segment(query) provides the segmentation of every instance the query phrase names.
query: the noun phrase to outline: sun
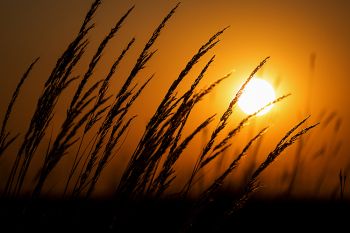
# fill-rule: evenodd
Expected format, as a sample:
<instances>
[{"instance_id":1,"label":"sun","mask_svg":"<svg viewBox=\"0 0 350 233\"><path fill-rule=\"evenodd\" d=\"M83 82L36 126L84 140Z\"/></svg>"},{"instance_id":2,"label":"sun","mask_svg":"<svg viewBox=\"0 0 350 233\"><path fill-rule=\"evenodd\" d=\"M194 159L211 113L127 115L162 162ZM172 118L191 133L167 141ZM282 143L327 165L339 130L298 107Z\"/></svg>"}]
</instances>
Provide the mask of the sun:
<instances>
[{"instance_id":1,"label":"sun","mask_svg":"<svg viewBox=\"0 0 350 233\"><path fill-rule=\"evenodd\" d=\"M274 100L275 98L275 93L273 87L265 80L258 78L253 77L247 85L238 101L238 105L243 112L247 114L252 114L256 112L267 104ZM263 115L270 111L273 106L272 104L271 106L270 106L266 108L258 114L256 115Z\"/></svg>"}]
</instances>

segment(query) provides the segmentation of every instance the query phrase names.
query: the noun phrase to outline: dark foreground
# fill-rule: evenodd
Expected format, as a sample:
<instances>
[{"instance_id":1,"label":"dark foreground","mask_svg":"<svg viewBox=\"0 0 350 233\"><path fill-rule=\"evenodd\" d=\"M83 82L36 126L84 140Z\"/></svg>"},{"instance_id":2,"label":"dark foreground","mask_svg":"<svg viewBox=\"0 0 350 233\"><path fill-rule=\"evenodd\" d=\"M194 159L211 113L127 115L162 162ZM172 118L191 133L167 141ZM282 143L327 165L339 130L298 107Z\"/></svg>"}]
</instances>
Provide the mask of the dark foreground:
<instances>
[{"instance_id":1,"label":"dark foreground","mask_svg":"<svg viewBox=\"0 0 350 233\"><path fill-rule=\"evenodd\" d=\"M348 202L332 201L292 200L275 200L271 201L261 200L250 200L243 209L227 218L221 215L229 204L228 199L223 199L218 203L207 208L194 218L191 204L172 200L164 201L158 201L150 200L136 203L122 204L105 200L83 201L43 200L32 202L25 200L1 200L0 217L0 232L128 232L180 232L185 228L190 232L231 232L240 231L249 232L256 230L264 232L292 230L299 231L309 230L313 231L331 228L333 230L344 229L346 233L350 226L349 222L350 216L350 206ZM189 224L192 223L192 227L188 228Z\"/></svg>"}]
</instances>

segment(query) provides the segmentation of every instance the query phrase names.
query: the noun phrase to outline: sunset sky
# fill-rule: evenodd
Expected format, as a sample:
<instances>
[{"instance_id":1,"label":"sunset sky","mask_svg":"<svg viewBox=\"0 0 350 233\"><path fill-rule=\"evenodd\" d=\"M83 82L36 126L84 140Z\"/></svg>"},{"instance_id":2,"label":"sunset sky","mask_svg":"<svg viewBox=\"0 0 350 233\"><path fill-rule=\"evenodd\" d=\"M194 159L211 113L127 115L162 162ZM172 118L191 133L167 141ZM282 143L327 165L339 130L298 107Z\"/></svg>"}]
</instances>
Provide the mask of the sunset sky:
<instances>
[{"instance_id":1,"label":"sunset sky","mask_svg":"<svg viewBox=\"0 0 350 233\"><path fill-rule=\"evenodd\" d=\"M138 78L141 83L150 75L155 73L155 78L132 109L132 113L138 114L137 125L128 136L130 145L135 145L145 125L169 86L194 53L215 33L226 26L231 26L220 38L220 44L196 66L195 72L199 72L212 55L217 55L203 82L201 88L232 71L232 78L227 80L196 109L192 122L198 122L213 113L221 114L240 86L259 62L267 56L272 57L258 74L274 86L277 97L291 92L292 96L275 106L272 111L273 117L267 114L261 117L266 122L257 122L257 127L269 125L273 126L270 133L278 138L271 139L271 145L275 144L281 135L304 116L311 114L310 123L318 122L322 113L326 110L326 117L335 112L338 119L342 119L341 128L337 137L342 141L341 156L332 171L335 172L348 167L350 146L349 142L350 124L347 120L350 116L349 84L350 50L350 1L334 0L305 1L301 0L288 1L232 0L183 0L178 10L166 26L155 46L157 53ZM24 132L31 116L36 102L44 83L59 57L79 29L81 22L90 6L91 2L86 0L63 1L31 0L8 0L0 2L0 26L1 30L0 43L0 113L4 112L11 95L19 79L30 63L37 57L41 58L20 95L14 115L10 122L10 127L13 132ZM171 8L176 5L177 1L146 0L104 0L94 19L96 27L89 36L90 43L87 54L90 58L99 42L121 16L134 4L135 8L118 34L108 46L96 73L96 78L103 77L114 60L132 37L136 37L136 44L121 65L121 69L114 81L116 90L120 84L117 80L126 76L134 62L135 58L155 28ZM80 74L86 70L86 65L89 60L85 58L83 62L75 72ZM324 131L319 131L319 144L328 141ZM55 111L58 120L64 116L65 112ZM236 117L244 117L243 113L237 110ZM314 152L321 147L315 142ZM123 148L124 153L133 153L127 148ZM67 94L62 102L71 100ZM190 85L192 80L186 80L185 84ZM197 73L192 73L190 77L194 78Z\"/></svg>"}]
</instances>

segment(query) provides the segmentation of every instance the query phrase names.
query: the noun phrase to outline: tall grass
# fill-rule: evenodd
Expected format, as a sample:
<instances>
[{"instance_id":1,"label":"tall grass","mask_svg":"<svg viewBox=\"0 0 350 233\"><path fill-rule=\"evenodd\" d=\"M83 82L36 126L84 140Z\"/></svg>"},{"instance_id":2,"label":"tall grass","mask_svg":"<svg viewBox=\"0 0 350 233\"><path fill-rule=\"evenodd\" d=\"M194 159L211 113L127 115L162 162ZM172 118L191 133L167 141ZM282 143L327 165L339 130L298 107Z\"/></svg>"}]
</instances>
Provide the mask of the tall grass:
<instances>
[{"instance_id":1,"label":"tall grass","mask_svg":"<svg viewBox=\"0 0 350 233\"><path fill-rule=\"evenodd\" d=\"M39 198L46 183L54 168L61 164L62 158L70 154L71 166L64 168L69 176L65 184L64 195L76 198L83 197L87 198L91 197L106 166L118 153L116 149L137 116L129 116L129 109L142 97L142 93L152 79L152 75L140 84L136 83L135 78L155 54L154 44L180 5L173 7L154 31L137 58L135 64L117 92L110 94L109 87L121 61L127 55L135 41L135 37L131 39L111 66L107 75L101 79L93 78L95 70L99 63L108 44L118 33L124 22L134 10L133 6L124 14L100 43L84 74L80 76L71 76L74 70L85 54L89 43L87 35L94 28L93 17L101 3L101 0L95 0L86 15L78 33L61 56L47 79L23 140L19 148L2 194L11 198L20 196L34 157L38 156L37 149L43 142L43 138L52 122L57 103L60 97L72 83L76 83L76 88L67 107L65 117L56 135L51 138L32 192L32 198ZM199 102L231 75L227 74L204 89L198 90L198 86L214 63L215 55L208 60L186 91L180 91L179 87L198 64L219 42L227 27L213 34L193 55L172 83L145 127L144 132L132 154L115 191L115 198L120 201L128 201L148 197L162 197L173 184L178 172L175 165L194 138L204 130L209 130L208 126L216 120L216 114L209 116L199 124L193 127L191 133L184 135L184 129L193 110ZM245 81L218 120L216 127L210 132L210 137L199 154L190 176L178 196L186 199L200 171L226 152L231 146L231 142L247 124L250 120L267 107L283 100L289 95L281 96L254 113L242 119L237 126L224 135L235 106L246 86L263 65L267 62L268 57L261 61ZM254 172L246 184L245 191L228 211L234 210L243 205L247 198L256 188L259 175L287 148L316 125L309 126L292 135L305 121L307 117L290 130ZM239 166L241 159L246 156L249 149L267 130L266 126L248 141L244 148L222 173L201 192L195 206L205 206L216 194L230 173ZM3 121L0 137L0 156L5 156L5 151L18 136L10 136L6 126L20 89L37 60L35 60L22 77L13 95ZM92 138L86 146L86 138ZM74 155L72 148L78 149ZM92 128L98 128L96 133Z\"/></svg>"},{"instance_id":2,"label":"tall grass","mask_svg":"<svg viewBox=\"0 0 350 233\"><path fill-rule=\"evenodd\" d=\"M39 59L38 57L33 63L31 63L26 72L25 72L17 85L9 103L6 111L4 117L1 127L0 136L0 157L4 154L5 150L16 140L19 135L19 134L10 138L11 133L6 130L8 121L11 115L14 105L19 94L22 86L28 77L35 64Z\"/></svg>"},{"instance_id":3,"label":"tall grass","mask_svg":"<svg viewBox=\"0 0 350 233\"><path fill-rule=\"evenodd\" d=\"M55 66L45 84L43 92L39 98L35 111L25 136L22 144L19 149L4 191L5 195L18 195L22 189L23 183L32 160L37 148L41 142L45 134L45 132L53 117L53 111L60 95L77 77L71 77L71 72L84 53L87 45L87 41L86 36L94 26L91 22L93 16L101 2L102 1L95 0L85 18L76 38L71 43L66 50L58 60ZM80 113L86 106L86 100L89 95L85 95L83 99L80 101L74 114ZM81 96L75 95L74 100ZM82 88L82 84L78 87ZM87 103L92 100L90 98ZM71 146L70 142L67 146Z\"/></svg>"}]
</instances>

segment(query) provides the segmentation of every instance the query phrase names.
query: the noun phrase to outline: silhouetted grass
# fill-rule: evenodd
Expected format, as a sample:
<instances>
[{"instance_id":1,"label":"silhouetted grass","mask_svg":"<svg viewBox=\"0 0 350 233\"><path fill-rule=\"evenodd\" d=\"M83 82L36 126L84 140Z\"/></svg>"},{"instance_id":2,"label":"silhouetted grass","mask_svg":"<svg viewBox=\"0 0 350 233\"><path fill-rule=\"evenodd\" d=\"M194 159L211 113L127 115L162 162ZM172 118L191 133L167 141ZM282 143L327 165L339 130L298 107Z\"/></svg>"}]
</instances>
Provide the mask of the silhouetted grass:
<instances>
[{"instance_id":1,"label":"silhouetted grass","mask_svg":"<svg viewBox=\"0 0 350 233\"><path fill-rule=\"evenodd\" d=\"M138 56L134 65L118 92L110 94L109 86L113 77L118 70L118 66L135 42L135 38L131 39L111 66L105 78L93 79L94 73L108 44L114 37L134 8L133 6L123 15L99 45L91 60L85 73L81 76L72 76L72 73L85 54L89 42L86 36L94 26L92 19L102 1L96 0L92 4L77 35L58 60L46 82L23 140L19 148L3 191L4 196L18 198L22 193L24 183L28 176L28 171L31 167L34 156L40 156L36 152L52 121L56 107L59 98L73 82L77 84L67 108L65 117L56 135L52 135L38 174L34 179L35 184L31 192L31 198L35 199L39 198L52 171L61 164L62 158L70 154L70 166L64 168L67 174L63 195L73 198L91 198L106 166L118 153L116 149L137 116L129 116L129 110L142 96L143 91L152 79L153 74L141 84L135 83L135 78L155 54L154 44L169 20L178 8L179 4L172 8L155 30ZM178 89L199 61L220 42L220 38L228 26L209 38L194 54L172 83L147 124L143 134L128 162L113 197L118 202L127 202L149 198L160 199L173 184L178 172L175 165L194 138L214 121L216 114L207 117L199 124L191 128L192 132L184 136L184 129L193 110L203 98L213 91L220 83L228 78L230 74L225 75L204 89L198 90L198 86L214 63L215 55L209 59L185 92ZM227 135L222 135L227 126L233 111L246 86L268 59L268 56L258 65L244 82L219 119L203 149L199 153L191 174L176 198L184 201L188 196L200 171L226 152L231 146L230 142L251 119L266 108L284 99L288 94L278 98L254 113L242 119L236 127L228 131ZM249 177L243 193L227 210L228 215L244 205L249 196L256 190L259 175L287 148L317 124L305 128L296 133L294 132L309 118L306 118L291 129L268 155L266 159ZM209 202L213 201L229 174L238 167L242 158L247 154L248 150L266 131L266 126L248 141L243 149L215 179L212 183L207 184L198 196L189 222L184 231L188 230L192 220L197 217L197 211L205 208ZM20 90L37 60L35 60L22 77L13 94L3 121L0 137L0 157L4 156L6 149L18 136L9 137L10 133L6 130L7 123ZM345 185L341 175L341 190ZM92 138L88 144L84 143L86 138ZM77 152L73 155L72 149L77 147Z\"/></svg>"},{"instance_id":2,"label":"silhouetted grass","mask_svg":"<svg viewBox=\"0 0 350 233\"><path fill-rule=\"evenodd\" d=\"M22 86L28 77L31 71L36 63L39 59L38 57L33 63L31 63L26 72L25 72L17 85L15 90L8 105L1 127L0 136L0 158L7 148L16 140L19 135L13 136L9 139L11 133L6 130L7 124L14 106L14 105L19 94Z\"/></svg>"},{"instance_id":3,"label":"silhouetted grass","mask_svg":"<svg viewBox=\"0 0 350 233\"><path fill-rule=\"evenodd\" d=\"M71 77L72 70L83 54L87 45L86 35L95 26L90 22L101 1L95 0L85 18L77 36L71 43L66 50L58 60L53 70L45 84L43 92L39 99L28 129L24 137L24 140L18 151L18 152L4 191L5 195L18 195L22 189L23 183L35 152L45 134L45 132L53 117L53 111L60 95L77 77Z\"/></svg>"}]
</instances>

